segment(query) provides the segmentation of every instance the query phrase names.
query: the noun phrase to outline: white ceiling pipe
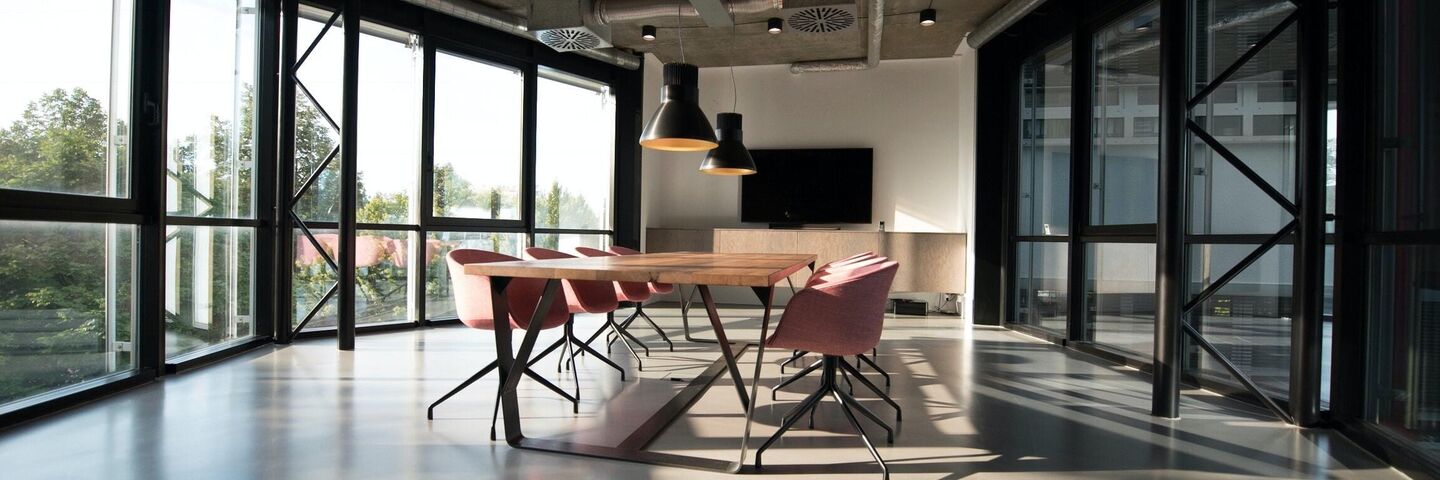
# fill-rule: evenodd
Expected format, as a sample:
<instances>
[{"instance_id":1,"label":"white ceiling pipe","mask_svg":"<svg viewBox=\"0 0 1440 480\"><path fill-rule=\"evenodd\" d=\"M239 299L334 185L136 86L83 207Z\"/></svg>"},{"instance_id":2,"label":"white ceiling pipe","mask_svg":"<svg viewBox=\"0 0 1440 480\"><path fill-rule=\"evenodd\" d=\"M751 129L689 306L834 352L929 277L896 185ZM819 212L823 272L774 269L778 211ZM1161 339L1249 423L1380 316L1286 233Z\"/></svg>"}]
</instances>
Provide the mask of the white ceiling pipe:
<instances>
[{"instance_id":1,"label":"white ceiling pipe","mask_svg":"<svg viewBox=\"0 0 1440 480\"><path fill-rule=\"evenodd\" d=\"M967 37L967 41L971 47L978 50L979 48L1012 25L1016 23L1045 2L1045 0L1012 0L977 26Z\"/></svg>"},{"instance_id":2,"label":"white ceiling pipe","mask_svg":"<svg viewBox=\"0 0 1440 480\"><path fill-rule=\"evenodd\" d=\"M867 57L858 59L806 61L793 63L790 68L791 73L796 74L812 72L856 71L874 68L879 64L880 60L884 21L884 0L871 0L868 15L868 36Z\"/></svg>"},{"instance_id":3,"label":"white ceiling pipe","mask_svg":"<svg viewBox=\"0 0 1440 480\"><path fill-rule=\"evenodd\" d=\"M593 9L595 20L602 24L651 20L674 20L678 16L686 18L698 17L700 14L692 3L686 0L595 0ZM784 0L722 0L721 3L728 7L728 12L736 15L755 14L771 11L777 11L784 8ZM677 5L677 1L684 2Z\"/></svg>"}]
</instances>

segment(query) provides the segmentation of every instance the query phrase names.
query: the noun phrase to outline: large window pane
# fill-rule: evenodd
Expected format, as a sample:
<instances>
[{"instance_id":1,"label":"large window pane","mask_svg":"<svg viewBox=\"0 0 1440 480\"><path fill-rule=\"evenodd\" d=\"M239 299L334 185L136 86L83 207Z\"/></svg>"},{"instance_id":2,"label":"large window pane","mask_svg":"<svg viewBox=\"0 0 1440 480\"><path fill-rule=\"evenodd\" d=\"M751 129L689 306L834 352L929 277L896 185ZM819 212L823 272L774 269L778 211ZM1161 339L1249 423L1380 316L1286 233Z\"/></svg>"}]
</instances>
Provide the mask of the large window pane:
<instances>
[{"instance_id":1,"label":"large window pane","mask_svg":"<svg viewBox=\"0 0 1440 480\"><path fill-rule=\"evenodd\" d=\"M535 226L541 228L589 229L606 230L611 229L614 156L615 97L606 86L554 72L546 72L539 80L537 113Z\"/></svg>"},{"instance_id":2,"label":"large window pane","mask_svg":"<svg viewBox=\"0 0 1440 480\"><path fill-rule=\"evenodd\" d=\"M253 273L254 230L247 227L180 226L169 228L166 240L165 314L166 354L172 357L205 347L253 336Z\"/></svg>"},{"instance_id":3,"label":"large window pane","mask_svg":"<svg viewBox=\"0 0 1440 480\"><path fill-rule=\"evenodd\" d=\"M1289 245L1277 245L1243 271L1198 308L1189 321L1237 367L1259 385L1262 390L1276 398L1288 398L1292 300L1293 248ZM1191 296L1197 295L1253 251L1257 245L1195 244L1190 249ZM1201 375L1221 382L1235 383L1226 369L1207 354L1200 361Z\"/></svg>"},{"instance_id":4,"label":"large window pane","mask_svg":"<svg viewBox=\"0 0 1440 480\"><path fill-rule=\"evenodd\" d=\"M253 218L255 162L255 32L258 13L255 0L179 0L171 2L167 127L168 148L167 175L167 211L173 215L236 218Z\"/></svg>"},{"instance_id":5,"label":"large window pane","mask_svg":"<svg viewBox=\"0 0 1440 480\"><path fill-rule=\"evenodd\" d=\"M1158 4L1151 4L1119 19L1094 34L1094 104L1092 108L1093 147L1090 176L1090 223L1094 225L1153 224L1156 220L1159 150L1156 124L1152 123L1159 113L1158 103L1160 15ZM1133 119L1135 134L1126 136L1124 127L1126 119ZM1100 103L1099 99L1113 97L1122 101Z\"/></svg>"},{"instance_id":6,"label":"large window pane","mask_svg":"<svg viewBox=\"0 0 1440 480\"><path fill-rule=\"evenodd\" d=\"M519 219L521 169L522 161L524 76L518 69L481 62L437 50L435 57L434 198L433 215L437 217L456 217L490 219Z\"/></svg>"},{"instance_id":7,"label":"large window pane","mask_svg":"<svg viewBox=\"0 0 1440 480\"><path fill-rule=\"evenodd\" d=\"M291 270L292 286L291 326L299 326L318 304L313 319L307 324L306 329L321 327L332 327L336 325L337 311L335 305L339 294L326 295L339 279L336 272L326 260L327 255L331 261L338 262L337 252L339 244L338 232L334 230L310 230L315 239L308 238L300 229L295 229L292 236L294 243L294 256Z\"/></svg>"},{"instance_id":8,"label":"large window pane","mask_svg":"<svg viewBox=\"0 0 1440 480\"><path fill-rule=\"evenodd\" d=\"M413 257L411 250L413 233L404 231L361 230L356 238L355 260L356 264L356 324L408 321L413 318L410 314L409 259ZM335 327L337 320L336 304L339 293L326 298L326 294L335 284L338 278L334 269L325 261L323 253L338 263L339 236L336 230L311 230L320 248L297 229L294 234L295 252L292 268L292 325L298 325L318 302L324 298L325 302L305 329Z\"/></svg>"},{"instance_id":9,"label":"large window pane","mask_svg":"<svg viewBox=\"0 0 1440 480\"><path fill-rule=\"evenodd\" d=\"M1297 74L1296 28L1293 24L1239 68L1217 91L1202 99L1192 112L1192 119L1218 140L1242 162L1283 195L1293 201L1297 152L1294 129L1287 127L1286 117L1296 113L1295 91ZM1272 234L1294 218L1217 152L1197 139L1191 146L1190 204L1191 234ZM1195 0L1195 76L1197 88L1207 84L1253 46L1296 7L1286 0ZM1229 102L1220 91L1234 88L1241 100L1237 103Z\"/></svg>"},{"instance_id":10,"label":"large window pane","mask_svg":"<svg viewBox=\"0 0 1440 480\"><path fill-rule=\"evenodd\" d=\"M604 250L610 246L611 239L609 235L599 234L547 234L537 233L534 237L535 246L556 250L573 252L576 247L586 247Z\"/></svg>"},{"instance_id":11,"label":"large window pane","mask_svg":"<svg viewBox=\"0 0 1440 480\"><path fill-rule=\"evenodd\" d=\"M524 245L524 235L519 233L491 232L433 232L428 235L426 246L426 314L429 319L454 319L456 314L446 255L453 250L462 248L487 250L521 258Z\"/></svg>"},{"instance_id":12,"label":"large window pane","mask_svg":"<svg viewBox=\"0 0 1440 480\"><path fill-rule=\"evenodd\" d=\"M1060 333L1065 332L1068 315L1068 244L1063 242L1017 242L1016 247L1016 271L1015 314L1012 319L1016 323L1040 327Z\"/></svg>"},{"instance_id":13,"label":"large window pane","mask_svg":"<svg viewBox=\"0 0 1440 480\"><path fill-rule=\"evenodd\" d=\"M1152 357L1155 314L1155 265L1156 253L1154 244L1096 243L1087 246L1087 257L1086 299L1095 341L1143 358Z\"/></svg>"},{"instance_id":14,"label":"large window pane","mask_svg":"<svg viewBox=\"0 0 1440 480\"><path fill-rule=\"evenodd\" d=\"M1440 31L1433 26L1440 17L1440 2L1425 0L1385 0L1377 7L1380 14L1375 28L1378 64L1378 118L1373 119L1381 137L1368 158L1374 158L1371 190L1378 200L1372 209L1375 227L1384 231L1440 230L1440 153L1440 101L1440 48ZM1370 255L1366 412L1368 419L1413 445L1434 464L1440 464L1440 235L1414 235L1417 245L1372 245Z\"/></svg>"},{"instance_id":15,"label":"large window pane","mask_svg":"<svg viewBox=\"0 0 1440 480\"><path fill-rule=\"evenodd\" d=\"M414 223L414 201L418 185L420 146L421 91L420 86L423 57L417 36L366 22L361 24L360 54L358 140L357 221L364 223Z\"/></svg>"},{"instance_id":16,"label":"large window pane","mask_svg":"<svg viewBox=\"0 0 1440 480\"><path fill-rule=\"evenodd\" d=\"M319 41L295 74L303 88L297 88L295 116L294 155L295 159L294 180L295 192L301 195L293 207L295 212L303 221L324 221L337 222L339 218L340 185L338 147L340 140L338 126L342 113L343 33L340 18L326 31L324 26L331 13L302 7L302 15L297 21L297 35L302 48L306 48L319 37ZM301 192L308 179L313 176L312 184Z\"/></svg>"},{"instance_id":17,"label":"large window pane","mask_svg":"<svg viewBox=\"0 0 1440 480\"><path fill-rule=\"evenodd\" d=\"M396 322L412 320L409 300L413 291L409 286L411 252L410 247L413 243L414 232L396 231L361 230L356 239L356 324Z\"/></svg>"},{"instance_id":18,"label":"large window pane","mask_svg":"<svg viewBox=\"0 0 1440 480\"><path fill-rule=\"evenodd\" d=\"M1379 58L1384 77L1380 85L1381 113L1378 123L1381 148L1377 149L1376 191L1380 200L1374 211L1376 227L1381 230L1440 230L1440 132L1440 72L1436 72L1440 64L1440 35L1434 25L1440 18L1440 6L1433 1L1415 0L1392 0L1386 2L1384 23L1378 29L1384 33L1379 40L1389 47Z\"/></svg>"},{"instance_id":19,"label":"large window pane","mask_svg":"<svg viewBox=\"0 0 1440 480\"><path fill-rule=\"evenodd\" d=\"M1065 235L1069 233L1069 194L1071 150L1070 112L1071 104L1071 44L1067 41L1027 60L1022 67L1021 104L1021 130L1017 195L1018 212L1016 235Z\"/></svg>"},{"instance_id":20,"label":"large window pane","mask_svg":"<svg viewBox=\"0 0 1440 480\"><path fill-rule=\"evenodd\" d=\"M60 388L78 384L133 367L134 296L135 226L121 225L15 221L0 221L0 411L12 402Z\"/></svg>"},{"instance_id":21,"label":"large window pane","mask_svg":"<svg viewBox=\"0 0 1440 480\"><path fill-rule=\"evenodd\" d=\"M0 188L118 197L129 196L130 163L127 150L129 132L131 43L134 6L130 0L60 0L52 1L9 1L0 6L0 44L7 46L0 53L0 63L5 66L0 74Z\"/></svg>"},{"instance_id":22,"label":"large window pane","mask_svg":"<svg viewBox=\"0 0 1440 480\"><path fill-rule=\"evenodd\" d=\"M1440 246L1383 246L1373 248L1370 284L1369 361L1367 414L1371 420L1412 441L1435 458L1440 458Z\"/></svg>"}]
</instances>

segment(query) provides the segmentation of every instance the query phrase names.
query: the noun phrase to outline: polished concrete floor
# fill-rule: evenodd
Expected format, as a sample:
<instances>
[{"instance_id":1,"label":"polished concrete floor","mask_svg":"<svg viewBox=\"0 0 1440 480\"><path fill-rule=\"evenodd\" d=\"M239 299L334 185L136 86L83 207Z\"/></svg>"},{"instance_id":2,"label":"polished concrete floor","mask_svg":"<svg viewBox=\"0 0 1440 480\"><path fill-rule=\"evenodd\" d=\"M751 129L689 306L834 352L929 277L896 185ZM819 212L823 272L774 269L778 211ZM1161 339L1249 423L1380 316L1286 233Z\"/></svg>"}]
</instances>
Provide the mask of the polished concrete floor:
<instances>
[{"instance_id":1,"label":"polished concrete floor","mask_svg":"<svg viewBox=\"0 0 1440 480\"><path fill-rule=\"evenodd\" d=\"M517 450L487 438L495 378L481 381L437 409L435 421L425 419L425 406L493 358L491 334L456 326L361 336L354 352L335 351L333 339L306 340L291 346L266 348L0 433L0 478L194 479L199 478L725 478L729 475ZM1181 421L1156 420L1148 415L1149 383L1139 374L1008 331L963 327L952 317L890 318L877 360L895 376L891 393L906 411L894 445L885 445L878 429L871 430L896 478L1396 478L1402 477L1332 431L1289 428L1255 408L1198 391L1186 392ZM621 383L615 371L590 358L579 359L580 413L531 380L520 382L527 435L609 445L617 443L719 355L713 347L679 341L674 354L639 326L633 330L654 349L636 378ZM878 478L878 470L833 403L825 403L817 413L815 429L797 428L766 455L763 473L781 477ZM680 419L650 445L652 450L721 459L736 458L743 418L733 387L722 378ZM778 351L767 351L752 446L773 432L781 414L817 385L804 380L771 400L766 387L779 382ZM755 308L722 308L732 340L756 337ZM546 359L535 370L568 390L576 378ZM648 309L678 341L679 321L675 309ZM859 396L883 417L891 412L873 397ZM754 350L740 359L747 378L753 371ZM589 333L600 322L582 317L578 331ZM617 351L614 357L628 368L634 365Z\"/></svg>"}]
</instances>

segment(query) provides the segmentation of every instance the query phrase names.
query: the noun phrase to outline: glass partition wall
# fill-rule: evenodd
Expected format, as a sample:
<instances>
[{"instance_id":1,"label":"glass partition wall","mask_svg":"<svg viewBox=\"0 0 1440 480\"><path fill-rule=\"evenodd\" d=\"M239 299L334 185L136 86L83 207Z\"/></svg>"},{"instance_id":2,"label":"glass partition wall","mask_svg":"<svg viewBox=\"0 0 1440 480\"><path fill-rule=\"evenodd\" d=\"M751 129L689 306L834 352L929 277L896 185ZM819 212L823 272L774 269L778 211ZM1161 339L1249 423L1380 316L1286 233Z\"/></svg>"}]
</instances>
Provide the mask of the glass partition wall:
<instances>
[{"instance_id":1,"label":"glass partition wall","mask_svg":"<svg viewBox=\"0 0 1440 480\"><path fill-rule=\"evenodd\" d=\"M137 330L138 315L153 312L138 305L137 298L143 291L137 262L143 247L154 245L153 230L142 235L140 205L155 179L149 176L152 163L136 161L135 140L151 133L150 125L137 126L131 91L135 83L137 4L124 0L79 0L70 2L8 2L0 7L0 37L8 46L0 55L8 68L0 77L0 413L29 409L73 393L127 381L157 367L149 355L159 344Z\"/></svg>"},{"instance_id":2,"label":"glass partition wall","mask_svg":"<svg viewBox=\"0 0 1440 480\"><path fill-rule=\"evenodd\" d=\"M170 5L170 37L166 148L165 326L167 357L174 358L252 338L256 333L254 296L257 238L257 139L256 87L258 82L257 47L260 12L257 0L171 0Z\"/></svg>"},{"instance_id":3,"label":"glass partition wall","mask_svg":"<svg viewBox=\"0 0 1440 480\"><path fill-rule=\"evenodd\" d=\"M0 428L275 341L291 341L299 330L345 338L346 324L395 329L455 318L444 254L456 248L481 248L519 256L525 246L638 244L638 150L631 145L638 131L641 73L538 47L530 40L490 30L412 5L336 0L69 0L61 2L10 2L0 7L0 37L17 46L0 53L7 65L23 65L0 76Z\"/></svg>"},{"instance_id":4,"label":"glass partition wall","mask_svg":"<svg viewBox=\"0 0 1440 480\"><path fill-rule=\"evenodd\" d=\"M1292 306L1299 151L1297 144L1298 46L1295 3L1282 0L1185 0L1183 12L1162 12L1162 1L1122 2L1090 15L1060 42L1041 48L1018 66L1019 145L1014 168L1011 313L1009 323L1105 356L1144 367L1153 363L1157 316L1157 224L1160 189L1162 38L1166 15L1182 16L1191 35L1179 53L1194 77L1186 82L1190 91L1185 176L1187 195L1181 198L1186 225L1184 262L1188 273L1186 323L1214 347L1219 357L1189 346L1185 372L1189 379L1226 392L1245 393L1244 383L1252 382L1281 402L1289 393ZM1247 379L1231 378L1233 366Z\"/></svg>"},{"instance_id":5,"label":"glass partition wall","mask_svg":"<svg viewBox=\"0 0 1440 480\"><path fill-rule=\"evenodd\" d=\"M342 348L348 348L346 314L359 326L391 327L455 319L446 255L457 248L478 248L520 257L525 247L538 246L568 250L579 245L605 247L614 242L618 108L611 69L567 69L491 51L450 37L427 37L421 31L379 21L346 19L342 2L296 7L292 124L294 130L292 192L289 247L288 330L281 339L307 334L340 334ZM356 131L353 157L345 153L347 125ZM355 108L357 119L346 121L347 108ZM350 67L359 70L353 81L344 74ZM354 206L341 201L353 190ZM353 315L346 308L346 298L353 298Z\"/></svg>"},{"instance_id":6,"label":"glass partition wall","mask_svg":"<svg viewBox=\"0 0 1440 480\"><path fill-rule=\"evenodd\" d=\"M980 104L1014 111L1011 125L980 125L980 155L1003 157L1004 187L980 186L979 209L985 209L987 188L1005 226L994 248L977 236L977 259L993 258L997 267L977 266L977 295L987 277L1000 284L997 323L1150 372L1175 364L1181 382L1255 402L1289 423L1338 426L1382 457L1408 471L1434 475L1440 468L1436 375L1436 269L1440 231L1433 219L1436 179L1435 76L1437 41L1428 23L1440 10L1424 1L1137 0L1122 2L1081 1L1047 5L981 50ZM986 316L977 297L977 321Z\"/></svg>"}]
</instances>

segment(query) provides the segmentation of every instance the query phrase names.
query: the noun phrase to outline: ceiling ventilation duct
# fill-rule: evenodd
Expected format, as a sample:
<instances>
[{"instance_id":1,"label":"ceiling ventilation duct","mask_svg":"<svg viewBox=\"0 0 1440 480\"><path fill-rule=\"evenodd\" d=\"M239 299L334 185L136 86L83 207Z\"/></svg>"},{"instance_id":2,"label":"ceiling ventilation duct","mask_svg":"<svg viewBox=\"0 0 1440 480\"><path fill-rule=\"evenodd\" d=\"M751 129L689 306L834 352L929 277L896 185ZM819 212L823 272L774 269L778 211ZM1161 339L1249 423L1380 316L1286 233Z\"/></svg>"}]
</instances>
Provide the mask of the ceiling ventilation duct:
<instances>
[{"instance_id":1,"label":"ceiling ventilation duct","mask_svg":"<svg viewBox=\"0 0 1440 480\"><path fill-rule=\"evenodd\" d=\"M525 19L511 14L490 8L469 0L402 0L408 3L443 13L492 29L517 36L538 41L528 31ZM643 60L638 55L613 48L575 51L576 54L611 64L625 69L636 70L642 66Z\"/></svg>"},{"instance_id":2,"label":"ceiling ventilation duct","mask_svg":"<svg viewBox=\"0 0 1440 480\"><path fill-rule=\"evenodd\" d=\"M831 33L849 29L855 25L858 17L858 9L856 4L852 2L840 2L838 3L812 5L788 8L781 12L791 30L806 33Z\"/></svg>"},{"instance_id":3,"label":"ceiling ventilation duct","mask_svg":"<svg viewBox=\"0 0 1440 480\"><path fill-rule=\"evenodd\" d=\"M876 67L880 61L884 21L885 0L869 0L866 23L868 28L866 34L866 57L856 59L807 61L793 63L790 68L791 73L796 74L811 72L827 72L868 70Z\"/></svg>"},{"instance_id":4,"label":"ceiling ventilation duct","mask_svg":"<svg viewBox=\"0 0 1440 480\"><path fill-rule=\"evenodd\" d=\"M594 16L599 23L606 24L621 22L632 22L661 19L675 19L678 13L679 17L689 18L701 16L692 3L686 0L677 0L681 2L677 7L676 0L594 0ZM754 14L784 9L784 0L722 0L719 2L725 6L727 14L741 15Z\"/></svg>"},{"instance_id":5,"label":"ceiling ventilation duct","mask_svg":"<svg viewBox=\"0 0 1440 480\"><path fill-rule=\"evenodd\" d=\"M555 50L564 52L611 47L609 26L601 23L593 14L594 8L591 0L535 0L530 6L530 14L527 20L527 28L536 39Z\"/></svg>"}]
</instances>

